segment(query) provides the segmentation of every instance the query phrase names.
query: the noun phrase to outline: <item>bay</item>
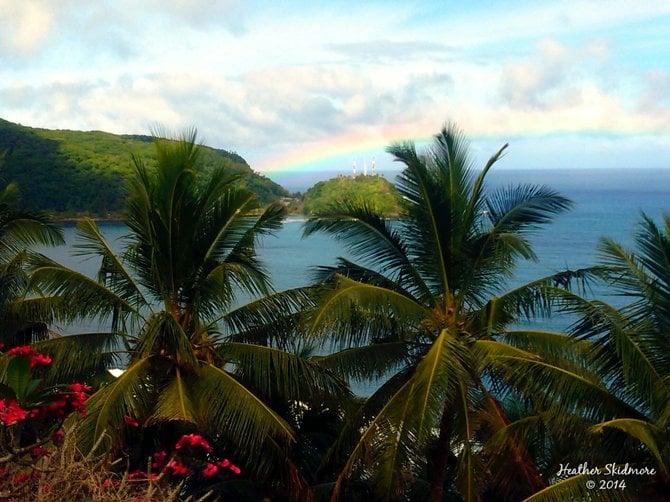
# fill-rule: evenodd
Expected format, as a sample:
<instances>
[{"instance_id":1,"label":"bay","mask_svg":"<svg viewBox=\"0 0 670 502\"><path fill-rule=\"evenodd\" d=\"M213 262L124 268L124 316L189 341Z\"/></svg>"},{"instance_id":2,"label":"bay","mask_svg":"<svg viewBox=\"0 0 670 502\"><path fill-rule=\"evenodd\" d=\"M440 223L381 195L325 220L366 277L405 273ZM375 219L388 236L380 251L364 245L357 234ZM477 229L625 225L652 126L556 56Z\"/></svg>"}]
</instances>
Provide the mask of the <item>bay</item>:
<instances>
[{"instance_id":1,"label":"bay","mask_svg":"<svg viewBox=\"0 0 670 502\"><path fill-rule=\"evenodd\" d=\"M670 212L670 169L618 169L506 170L502 169L489 174L489 189L494 190L503 186L529 183L549 186L572 199L576 205L571 211L558 217L555 221L530 237L538 257L538 262L524 262L518 268L511 284L522 283L569 268L574 269L594 264L597 256L596 247L601 237L608 236L627 245L632 243L636 225L640 220L642 211L658 222L664 212ZM337 256L347 255L342 245L328 236L319 234L302 239L303 218L294 216L288 218L276 235L264 237L259 244L259 255L266 265L276 290L283 290L308 284L311 280L313 269L319 265L332 265ZM48 256L90 276L95 275L99 262L74 255L72 246L75 240L75 224L66 224L64 228L66 245L42 250ZM126 228L122 222L101 222L99 227L114 249L120 249ZM64 331L81 332L91 330L94 325L78 326L61 327Z\"/></svg>"}]
</instances>

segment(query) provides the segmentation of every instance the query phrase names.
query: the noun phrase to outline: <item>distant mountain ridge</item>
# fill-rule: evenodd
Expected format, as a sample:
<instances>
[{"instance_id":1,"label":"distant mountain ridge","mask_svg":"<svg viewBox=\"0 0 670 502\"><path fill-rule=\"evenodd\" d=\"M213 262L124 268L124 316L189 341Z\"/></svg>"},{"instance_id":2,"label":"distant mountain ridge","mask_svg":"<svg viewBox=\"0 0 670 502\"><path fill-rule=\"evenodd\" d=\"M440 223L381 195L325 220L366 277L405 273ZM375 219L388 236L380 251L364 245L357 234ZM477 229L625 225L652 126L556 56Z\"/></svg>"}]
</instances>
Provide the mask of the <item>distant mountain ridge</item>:
<instances>
[{"instance_id":1,"label":"distant mountain ridge","mask_svg":"<svg viewBox=\"0 0 670 502\"><path fill-rule=\"evenodd\" d=\"M0 119L0 156L5 157L0 160L0 190L12 181L18 184L21 196L20 206L30 209L52 211L61 216L75 216L114 217L119 216L123 207L124 180L132 169L131 153L151 163L154 158L153 138L147 135L119 135L98 131L53 130L28 127ZM268 178L253 171L245 160L239 154L204 146L202 160L204 168L224 163L229 169L242 173L242 184L254 192L262 203L267 203L289 195L285 189Z\"/></svg>"}]
</instances>

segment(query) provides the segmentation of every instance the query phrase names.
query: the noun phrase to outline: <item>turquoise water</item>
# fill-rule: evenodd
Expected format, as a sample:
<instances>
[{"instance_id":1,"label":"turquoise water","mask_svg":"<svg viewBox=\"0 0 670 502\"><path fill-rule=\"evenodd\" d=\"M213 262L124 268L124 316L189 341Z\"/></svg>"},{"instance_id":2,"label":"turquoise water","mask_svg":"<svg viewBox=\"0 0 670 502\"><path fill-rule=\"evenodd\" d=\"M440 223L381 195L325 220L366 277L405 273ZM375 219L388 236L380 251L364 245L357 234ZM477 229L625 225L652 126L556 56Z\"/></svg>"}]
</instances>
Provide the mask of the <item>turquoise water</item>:
<instances>
[{"instance_id":1,"label":"turquoise water","mask_svg":"<svg viewBox=\"0 0 670 502\"><path fill-rule=\"evenodd\" d=\"M489 177L491 189L501 185L524 183L545 184L571 198L575 203L574 209L558 218L554 223L539 231L532 238L539 261L523 263L518 269L514 282L522 283L568 268L574 269L593 264L596 257L596 245L601 236L607 235L624 243L630 243L642 210L656 220L665 212L670 212L670 170L632 170L599 169L595 170L505 170L493 171ZM302 240L302 218L291 217L274 236L265 237L260 244L259 253L269 269L276 290L282 290L304 285L310 282L312 268L318 265L331 265L337 256L345 254L343 246L326 235L315 235ZM85 260L71 255L71 246L74 241L74 225L65 226L66 245L44 251L51 257L67 265L90 275L94 275L99 264L93 260ZM117 222L100 222L100 229L115 249L122 247L119 239L125 232L125 226Z\"/></svg>"},{"instance_id":2,"label":"turquoise water","mask_svg":"<svg viewBox=\"0 0 670 502\"><path fill-rule=\"evenodd\" d=\"M490 186L524 183L547 184L575 201L574 209L558 218L555 222L535 234L532 238L539 262L524 262L518 269L513 283L523 283L568 268L574 269L594 264L596 257L596 244L604 234L626 244L631 243L642 210L657 221L664 212L670 212L670 170L623 170L501 171L492 173ZM282 290L309 284L313 267L320 265L332 265L337 256L346 255L343 247L328 236L318 234L302 240L302 224L305 218L291 217L274 236L265 237L260 244L259 252L271 275L275 289ZM99 263L94 260L86 260L72 255L72 244L74 240L74 224L65 226L66 246L43 250L49 256L81 272L94 276ZM120 237L127 231L124 224L116 222L100 222L99 227L114 249L121 249ZM534 322L534 328L560 329L570 324L570 318L559 318L546 321ZM55 326L62 333L79 333L100 329L97 324L79 324L75 326ZM354 385L354 391L361 396L371 393L377 384ZM606 292L598 291L593 294L602 297Z\"/></svg>"}]
</instances>

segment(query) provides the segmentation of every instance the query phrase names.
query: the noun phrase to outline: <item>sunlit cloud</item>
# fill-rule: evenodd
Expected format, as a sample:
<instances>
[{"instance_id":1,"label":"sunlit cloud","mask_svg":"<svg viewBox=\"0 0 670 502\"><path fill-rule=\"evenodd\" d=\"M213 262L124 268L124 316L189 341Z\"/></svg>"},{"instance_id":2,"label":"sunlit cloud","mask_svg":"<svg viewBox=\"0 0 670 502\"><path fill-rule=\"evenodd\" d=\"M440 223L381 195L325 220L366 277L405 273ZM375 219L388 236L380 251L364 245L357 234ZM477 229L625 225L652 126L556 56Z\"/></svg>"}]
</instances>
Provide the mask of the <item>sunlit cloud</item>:
<instances>
[{"instance_id":1,"label":"sunlit cloud","mask_svg":"<svg viewBox=\"0 0 670 502\"><path fill-rule=\"evenodd\" d=\"M670 133L670 79L665 62L670 56L670 44L660 35L670 19L670 6L660 2L533 2L482 7L466 5L417 5L368 2L363 3L280 5L271 2L126 0L99 5L81 0L66 0L58 5L44 1L13 2L0 0L0 56L8 63L0 67L0 102L3 118L38 127L104 130L117 133L145 133L158 122L172 129L196 126L207 144L240 152L256 170L271 172L291 168L291 158L303 168L320 168L337 155L339 164L356 155L378 155L382 164L384 145L401 138L424 140L449 119L458 122L476 141L496 143L516 139L527 152L540 152L542 143L552 149L550 138L566 139L556 154L568 159L571 148L582 149L579 134L600 135L606 144L613 136L633 150L644 144L643 138L659 138L648 144L665 152L664 134Z\"/></svg>"}]
</instances>

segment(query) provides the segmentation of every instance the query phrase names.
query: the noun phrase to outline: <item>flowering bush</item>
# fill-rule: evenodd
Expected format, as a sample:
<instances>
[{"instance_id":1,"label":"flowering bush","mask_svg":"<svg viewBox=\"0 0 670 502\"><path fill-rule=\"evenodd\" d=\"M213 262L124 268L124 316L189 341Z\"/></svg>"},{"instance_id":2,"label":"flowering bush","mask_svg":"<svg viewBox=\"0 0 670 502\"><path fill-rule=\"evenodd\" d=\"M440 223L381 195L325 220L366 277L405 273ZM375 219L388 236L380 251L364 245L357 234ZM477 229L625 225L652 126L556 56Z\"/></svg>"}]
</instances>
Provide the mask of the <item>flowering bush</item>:
<instances>
[{"instance_id":1,"label":"flowering bush","mask_svg":"<svg viewBox=\"0 0 670 502\"><path fill-rule=\"evenodd\" d=\"M41 378L52 362L51 357L37 352L29 346L11 348L3 355L9 358L4 383L0 384L0 500L45 497L53 487L66 483L62 476L55 486L53 479L58 478L48 466L53 463L55 449L61 445L64 437L63 422L73 414L86 415L85 403L92 387L82 383L45 387ZM204 484L216 483L241 473L241 469L228 459L217 456L211 443L200 434L182 434L170 449L152 453L147 472L139 469L118 476L110 471L100 476L96 494L142 493L141 486L146 485L149 493L156 489L163 493L176 483L178 490L198 489ZM136 418L126 414L121 425L138 435L143 429Z\"/></svg>"},{"instance_id":2,"label":"flowering bush","mask_svg":"<svg viewBox=\"0 0 670 502\"><path fill-rule=\"evenodd\" d=\"M170 457L164 449L152 455L150 464L151 468L150 474L137 469L128 475L128 479L146 479L157 480L166 475L171 479L221 480L226 478L231 473L238 476L242 470L227 459L219 459L214 455L212 447L208 441L199 434L184 434L179 438L174 447L174 452ZM126 424L130 425L131 420L125 419ZM132 423L136 423L133 418Z\"/></svg>"},{"instance_id":3,"label":"flowering bush","mask_svg":"<svg viewBox=\"0 0 670 502\"><path fill-rule=\"evenodd\" d=\"M81 383L74 383L67 386L44 387L39 374L48 368L52 361L51 357L37 352L30 346L19 346L8 350L4 356L9 358L4 383L0 384L0 499L19 497L33 493L40 479L41 473L40 465L43 459L52 454L52 449L62 441L63 434L62 427L64 420L75 412L85 415L85 402L92 387Z\"/></svg>"}]
</instances>

